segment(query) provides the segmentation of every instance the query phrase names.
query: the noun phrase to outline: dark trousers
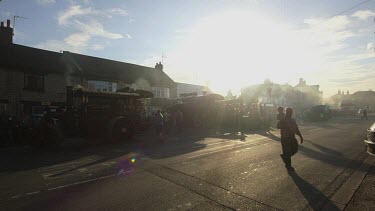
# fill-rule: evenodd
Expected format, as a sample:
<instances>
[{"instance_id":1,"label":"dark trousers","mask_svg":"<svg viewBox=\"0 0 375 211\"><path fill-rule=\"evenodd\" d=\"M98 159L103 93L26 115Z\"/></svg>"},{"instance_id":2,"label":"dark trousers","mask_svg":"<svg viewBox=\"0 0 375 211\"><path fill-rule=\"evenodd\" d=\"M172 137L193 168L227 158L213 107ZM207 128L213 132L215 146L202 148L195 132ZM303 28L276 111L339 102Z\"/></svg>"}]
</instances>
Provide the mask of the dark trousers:
<instances>
[{"instance_id":1,"label":"dark trousers","mask_svg":"<svg viewBox=\"0 0 375 211\"><path fill-rule=\"evenodd\" d=\"M155 125L155 131L157 135L159 135L163 133L163 125Z\"/></svg>"},{"instance_id":2,"label":"dark trousers","mask_svg":"<svg viewBox=\"0 0 375 211\"><path fill-rule=\"evenodd\" d=\"M298 143L296 139L294 138L283 138L282 136L281 140L283 155L283 160L285 164L286 168L287 167L291 166L291 157L297 152L298 148Z\"/></svg>"}]
</instances>

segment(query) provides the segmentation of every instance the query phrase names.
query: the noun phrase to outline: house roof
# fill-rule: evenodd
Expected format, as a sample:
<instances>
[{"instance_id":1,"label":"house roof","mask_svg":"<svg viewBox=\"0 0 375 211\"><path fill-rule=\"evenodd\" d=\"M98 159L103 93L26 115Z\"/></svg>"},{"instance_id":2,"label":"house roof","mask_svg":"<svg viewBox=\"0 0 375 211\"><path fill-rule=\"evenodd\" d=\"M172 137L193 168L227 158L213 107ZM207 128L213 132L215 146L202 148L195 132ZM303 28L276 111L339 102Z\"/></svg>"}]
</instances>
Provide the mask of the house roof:
<instances>
[{"instance_id":1,"label":"house roof","mask_svg":"<svg viewBox=\"0 0 375 211\"><path fill-rule=\"evenodd\" d=\"M194 88L201 88L206 91L213 93L211 89L207 86L201 85L192 84L186 83L176 82L176 86L181 87L188 89L191 88L189 89Z\"/></svg>"},{"instance_id":2,"label":"house roof","mask_svg":"<svg viewBox=\"0 0 375 211\"><path fill-rule=\"evenodd\" d=\"M64 51L63 53L59 53L15 44L14 43L11 47L0 47L0 66L6 67L15 70L26 72L42 74L54 73L58 73L70 75L82 75L88 79L97 80L120 80L129 84L136 83L140 81L147 81L152 86L170 87L175 85L174 81L165 73L161 70L154 68L122 62L89 56Z\"/></svg>"},{"instance_id":3,"label":"house roof","mask_svg":"<svg viewBox=\"0 0 375 211\"><path fill-rule=\"evenodd\" d=\"M61 58L61 53L43 50L25 46L14 44L10 47L0 47L0 66L25 72L44 74L52 72L65 73L65 67Z\"/></svg>"},{"instance_id":4,"label":"house roof","mask_svg":"<svg viewBox=\"0 0 375 211\"><path fill-rule=\"evenodd\" d=\"M375 97L375 92L373 91L358 91L354 93L351 95L355 98L364 98L371 97Z\"/></svg>"},{"instance_id":5,"label":"house roof","mask_svg":"<svg viewBox=\"0 0 375 211\"><path fill-rule=\"evenodd\" d=\"M100 58L78 54L65 51L63 53L64 62L65 60L68 65L68 69L73 73L78 75L83 74L85 77L94 79L99 77L108 80L121 80L129 84L135 83L139 81L145 80L150 83L151 86L173 86L174 82L166 73L161 70L154 68L137 65L123 62L116 61Z\"/></svg>"},{"instance_id":6,"label":"house roof","mask_svg":"<svg viewBox=\"0 0 375 211\"><path fill-rule=\"evenodd\" d=\"M178 82L176 82L177 85L191 86L200 87L206 87L208 86L193 84Z\"/></svg>"}]
</instances>

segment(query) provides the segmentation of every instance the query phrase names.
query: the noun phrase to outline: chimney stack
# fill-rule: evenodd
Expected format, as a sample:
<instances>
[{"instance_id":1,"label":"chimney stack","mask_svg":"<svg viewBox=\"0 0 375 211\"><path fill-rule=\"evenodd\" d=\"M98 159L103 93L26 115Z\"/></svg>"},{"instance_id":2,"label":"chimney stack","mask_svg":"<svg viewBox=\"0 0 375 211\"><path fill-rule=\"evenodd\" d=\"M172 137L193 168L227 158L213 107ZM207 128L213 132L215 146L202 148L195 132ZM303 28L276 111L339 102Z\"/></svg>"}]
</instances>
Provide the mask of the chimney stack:
<instances>
[{"instance_id":1,"label":"chimney stack","mask_svg":"<svg viewBox=\"0 0 375 211\"><path fill-rule=\"evenodd\" d=\"M163 71L163 65L160 61L159 63L156 63L155 68L156 69L162 71Z\"/></svg>"},{"instance_id":2,"label":"chimney stack","mask_svg":"<svg viewBox=\"0 0 375 211\"><path fill-rule=\"evenodd\" d=\"M7 26L4 26L4 22L1 22L0 33L0 46L3 47L7 47L12 46L13 42L13 27L12 29L10 20L7 20Z\"/></svg>"}]
</instances>

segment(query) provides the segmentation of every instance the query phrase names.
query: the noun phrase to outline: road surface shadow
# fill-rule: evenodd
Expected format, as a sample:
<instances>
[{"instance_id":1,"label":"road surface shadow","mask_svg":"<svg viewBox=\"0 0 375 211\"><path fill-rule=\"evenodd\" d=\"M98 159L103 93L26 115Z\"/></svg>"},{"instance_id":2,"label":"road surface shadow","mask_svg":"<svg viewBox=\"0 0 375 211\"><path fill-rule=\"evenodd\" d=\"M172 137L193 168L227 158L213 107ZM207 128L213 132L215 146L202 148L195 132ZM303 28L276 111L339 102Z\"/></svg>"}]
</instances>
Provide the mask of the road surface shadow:
<instances>
[{"instance_id":1,"label":"road surface shadow","mask_svg":"<svg viewBox=\"0 0 375 211\"><path fill-rule=\"evenodd\" d=\"M342 156L342 153L338 151L328 148L319 144L312 142L314 141L308 140L304 140L305 142L309 142L311 144L315 147L319 149L321 152L334 156Z\"/></svg>"},{"instance_id":2,"label":"road surface shadow","mask_svg":"<svg viewBox=\"0 0 375 211\"><path fill-rule=\"evenodd\" d=\"M25 171L40 168L57 165L77 160L88 157L99 157L94 161L90 162L54 175L52 175L57 177L75 170L104 162L119 157L124 156L132 152L133 153L143 154L160 143L150 139L146 141L147 143L140 141L136 138L130 142L109 143L92 146L87 146L80 148L65 148L56 150L31 148L22 148L11 150L1 151L0 156L0 174L3 175L20 171Z\"/></svg>"},{"instance_id":3,"label":"road surface shadow","mask_svg":"<svg viewBox=\"0 0 375 211\"><path fill-rule=\"evenodd\" d=\"M302 144L301 145L298 139L299 144L298 149L298 153L323 162L328 163L335 166L353 169L356 169L362 164L363 160L351 159L345 158L342 154L341 152L334 150L316 143L315 144L313 140L306 140L304 141L313 144L311 145L317 148L319 150L312 149ZM268 138L274 141L281 142L281 140L279 136L277 136L270 131L266 131L266 132L257 133L260 135ZM365 154L365 147L363 151ZM363 165L369 165L364 163L363 163Z\"/></svg>"},{"instance_id":4,"label":"road surface shadow","mask_svg":"<svg viewBox=\"0 0 375 211\"><path fill-rule=\"evenodd\" d=\"M185 128L181 134L172 134L163 141L158 141L159 145L149 149L145 154L151 158L158 159L168 158L190 153L196 151L200 150L208 146L202 142L207 138L211 138L220 139L224 141L238 140L242 141L246 141L246 135L235 130L210 129L196 128Z\"/></svg>"},{"instance_id":5,"label":"road surface shadow","mask_svg":"<svg viewBox=\"0 0 375 211\"><path fill-rule=\"evenodd\" d=\"M340 210L337 206L330 201L328 197L327 197L319 190L302 178L294 171L290 171L289 173L288 171L289 176L291 177L298 188L308 202L311 209L316 210L322 210L323 206L325 206L329 207L329 210L333 211Z\"/></svg>"},{"instance_id":6,"label":"road surface shadow","mask_svg":"<svg viewBox=\"0 0 375 211\"><path fill-rule=\"evenodd\" d=\"M94 145L84 145L83 147L58 149L44 149L30 148L19 150L15 150L1 151L0 156L0 174L2 175L19 171L24 171L61 164L90 156L99 156L98 160L59 173L53 176L57 177L73 171L110 160L127 154L131 152L149 156L155 158L160 158L173 157L178 155L185 154L205 148L207 144L199 143L203 140L208 137L230 140L241 139L241 135L230 133L221 134L205 130L195 130L187 128L180 134L171 133L169 138L163 141L159 140L153 131L138 137L134 137L132 141L128 142L112 143L102 143ZM120 152L113 151L120 148Z\"/></svg>"}]
</instances>

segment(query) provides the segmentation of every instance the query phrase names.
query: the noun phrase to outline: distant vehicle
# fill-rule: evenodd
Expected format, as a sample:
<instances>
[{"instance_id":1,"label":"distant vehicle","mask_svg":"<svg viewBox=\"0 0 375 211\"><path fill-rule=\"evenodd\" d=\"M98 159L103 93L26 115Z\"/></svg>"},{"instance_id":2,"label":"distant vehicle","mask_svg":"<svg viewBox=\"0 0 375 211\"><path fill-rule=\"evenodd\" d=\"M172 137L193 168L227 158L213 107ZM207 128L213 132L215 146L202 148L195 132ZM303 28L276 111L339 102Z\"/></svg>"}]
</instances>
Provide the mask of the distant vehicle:
<instances>
[{"instance_id":1,"label":"distant vehicle","mask_svg":"<svg viewBox=\"0 0 375 211\"><path fill-rule=\"evenodd\" d=\"M305 111L303 115L306 120L313 121L325 121L331 118L332 118L332 112L329 106L325 105L316 105L318 106L313 106L313 107Z\"/></svg>"},{"instance_id":2,"label":"distant vehicle","mask_svg":"<svg viewBox=\"0 0 375 211\"><path fill-rule=\"evenodd\" d=\"M367 152L370 154L375 156L375 123L368 129L367 130L367 136L365 140L364 141L364 142L367 147Z\"/></svg>"}]
</instances>

